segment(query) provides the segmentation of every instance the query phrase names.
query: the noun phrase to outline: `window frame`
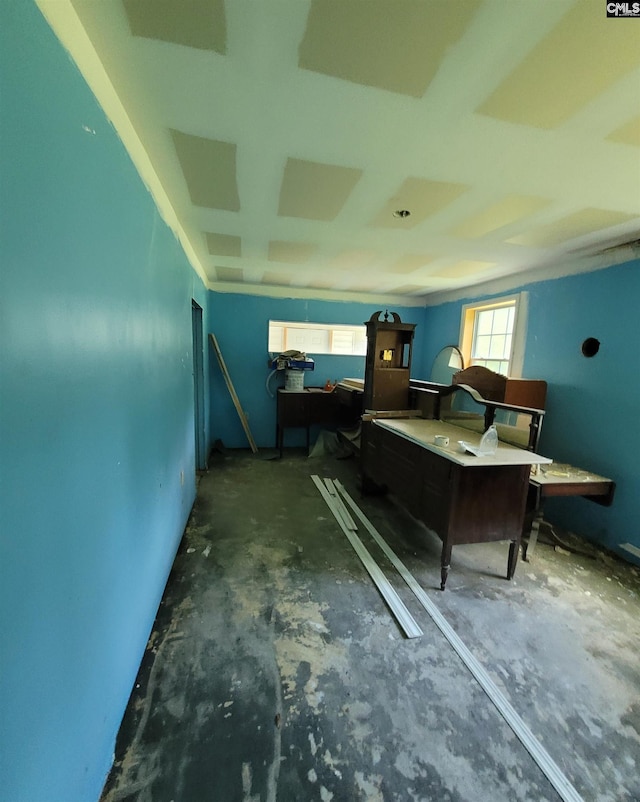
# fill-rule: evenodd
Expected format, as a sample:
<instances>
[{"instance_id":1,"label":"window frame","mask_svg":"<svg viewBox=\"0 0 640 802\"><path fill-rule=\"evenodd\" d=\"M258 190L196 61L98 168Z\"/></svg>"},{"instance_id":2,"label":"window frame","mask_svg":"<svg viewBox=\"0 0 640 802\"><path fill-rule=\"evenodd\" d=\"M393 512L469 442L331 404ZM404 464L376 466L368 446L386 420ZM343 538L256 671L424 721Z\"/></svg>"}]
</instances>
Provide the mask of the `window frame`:
<instances>
[{"instance_id":1,"label":"window frame","mask_svg":"<svg viewBox=\"0 0 640 802\"><path fill-rule=\"evenodd\" d=\"M514 294L496 297L462 305L459 341L466 368L471 365L471 356L477 313L514 305L514 319L509 360L509 365L506 375L516 378L522 377L526 336L528 309L528 292L522 292Z\"/></svg>"},{"instance_id":2,"label":"window frame","mask_svg":"<svg viewBox=\"0 0 640 802\"><path fill-rule=\"evenodd\" d=\"M333 356L353 356L361 358L365 357L367 344L366 333L366 326L362 324L341 324L294 321L268 320L268 337L267 348L268 352L276 355L281 352L270 349L271 341L271 327L281 327L283 331L283 351L294 350L287 345L287 329L310 330L318 330L328 333L329 350L300 349L310 356L320 355ZM333 351L335 333L345 331L353 333L353 348L361 347L360 351L352 350L352 353L337 352Z\"/></svg>"}]
</instances>

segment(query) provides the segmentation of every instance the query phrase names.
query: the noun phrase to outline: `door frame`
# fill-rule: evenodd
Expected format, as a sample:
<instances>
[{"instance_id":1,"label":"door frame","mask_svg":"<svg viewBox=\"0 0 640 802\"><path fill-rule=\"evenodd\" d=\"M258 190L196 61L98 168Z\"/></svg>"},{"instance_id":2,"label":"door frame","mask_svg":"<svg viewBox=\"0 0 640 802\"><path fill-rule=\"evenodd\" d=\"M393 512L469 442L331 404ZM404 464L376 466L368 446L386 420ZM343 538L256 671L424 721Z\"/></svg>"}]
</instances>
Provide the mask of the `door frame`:
<instances>
[{"instance_id":1,"label":"door frame","mask_svg":"<svg viewBox=\"0 0 640 802\"><path fill-rule=\"evenodd\" d=\"M207 461L205 431L204 356L203 345L204 341L203 330L203 308L192 298L192 336L193 368L194 402L194 431L195 453L195 471L207 470Z\"/></svg>"}]
</instances>

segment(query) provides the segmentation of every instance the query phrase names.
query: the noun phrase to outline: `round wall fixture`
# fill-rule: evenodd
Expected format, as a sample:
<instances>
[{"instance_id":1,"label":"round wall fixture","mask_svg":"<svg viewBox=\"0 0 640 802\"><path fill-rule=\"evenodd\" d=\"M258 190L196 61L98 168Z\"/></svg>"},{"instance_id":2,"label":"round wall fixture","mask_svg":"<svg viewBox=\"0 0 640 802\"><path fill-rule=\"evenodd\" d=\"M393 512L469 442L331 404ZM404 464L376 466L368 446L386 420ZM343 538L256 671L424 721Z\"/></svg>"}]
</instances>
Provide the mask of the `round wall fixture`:
<instances>
[{"instance_id":1,"label":"round wall fixture","mask_svg":"<svg viewBox=\"0 0 640 802\"><path fill-rule=\"evenodd\" d=\"M409 210L405 209L401 209L399 210L395 210L392 215L396 218L401 218L403 219L409 217L411 213Z\"/></svg>"},{"instance_id":2,"label":"round wall fixture","mask_svg":"<svg viewBox=\"0 0 640 802\"><path fill-rule=\"evenodd\" d=\"M583 341L581 348L582 354L586 357L590 358L594 356L598 353L600 346L600 342L597 338L589 337Z\"/></svg>"}]
</instances>

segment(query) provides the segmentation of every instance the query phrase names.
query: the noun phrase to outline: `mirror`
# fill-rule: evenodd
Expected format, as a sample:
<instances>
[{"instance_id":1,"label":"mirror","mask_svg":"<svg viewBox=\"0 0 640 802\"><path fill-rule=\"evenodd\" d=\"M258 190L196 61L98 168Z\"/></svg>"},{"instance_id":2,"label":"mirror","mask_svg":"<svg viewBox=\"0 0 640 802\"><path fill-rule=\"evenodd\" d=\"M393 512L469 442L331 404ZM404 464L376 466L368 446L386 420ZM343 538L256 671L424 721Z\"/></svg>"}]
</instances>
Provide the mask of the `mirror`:
<instances>
[{"instance_id":1,"label":"mirror","mask_svg":"<svg viewBox=\"0 0 640 802\"><path fill-rule=\"evenodd\" d=\"M453 375L460 370L464 369L464 363L463 356L459 348L454 345L448 345L441 349L435 358L433 363L430 377L430 381L446 385L451 385Z\"/></svg>"}]
</instances>

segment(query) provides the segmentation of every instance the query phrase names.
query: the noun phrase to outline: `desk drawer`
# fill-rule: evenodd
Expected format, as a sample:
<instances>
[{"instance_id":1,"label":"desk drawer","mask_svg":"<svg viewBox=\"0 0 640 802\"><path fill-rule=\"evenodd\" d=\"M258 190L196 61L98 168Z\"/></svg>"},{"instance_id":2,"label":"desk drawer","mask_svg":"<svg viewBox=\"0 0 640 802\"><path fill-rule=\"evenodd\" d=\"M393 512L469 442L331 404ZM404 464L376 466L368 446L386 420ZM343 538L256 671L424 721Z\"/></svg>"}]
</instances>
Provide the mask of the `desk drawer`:
<instances>
[{"instance_id":1,"label":"desk drawer","mask_svg":"<svg viewBox=\"0 0 640 802\"><path fill-rule=\"evenodd\" d=\"M307 394L306 403L309 425L318 424L324 424L333 426L337 424L340 408L339 400L337 396L332 393L317 393L313 392Z\"/></svg>"},{"instance_id":2,"label":"desk drawer","mask_svg":"<svg viewBox=\"0 0 640 802\"><path fill-rule=\"evenodd\" d=\"M429 528L437 532L440 536L447 531L453 478L455 467L449 460L434 453L422 449L421 462L419 471L421 482L421 508L417 515L425 524Z\"/></svg>"},{"instance_id":3,"label":"desk drawer","mask_svg":"<svg viewBox=\"0 0 640 802\"><path fill-rule=\"evenodd\" d=\"M308 410L307 403L308 395L303 392L289 392L279 391L277 399L277 420L279 425L285 427L306 427L308 424Z\"/></svg>"},{"instance_id":4,"label":"desk drawer","mask_svg":"<svg viewBox=\"0 0 640 802\"><path fill-rule=\"evenodd\" d=\"M365 424L367 432L363 440L363 463L365 472L376 483L385 487L399 499L414 515L419 516L422 508L422 485L420 473L420 463L422 448L406 440L401 440L394 435L372 424Z\"/></svg>"}]
</instances>

